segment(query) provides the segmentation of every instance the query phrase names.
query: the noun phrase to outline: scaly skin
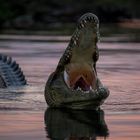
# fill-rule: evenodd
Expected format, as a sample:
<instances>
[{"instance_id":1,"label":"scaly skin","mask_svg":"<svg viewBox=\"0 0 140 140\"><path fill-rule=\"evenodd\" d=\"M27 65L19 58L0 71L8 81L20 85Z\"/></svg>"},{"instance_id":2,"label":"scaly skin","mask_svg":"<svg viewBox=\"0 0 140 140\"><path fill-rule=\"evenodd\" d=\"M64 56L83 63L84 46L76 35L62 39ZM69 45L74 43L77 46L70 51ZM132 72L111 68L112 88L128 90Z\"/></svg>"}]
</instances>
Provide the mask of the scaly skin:
<instances>
[{"instance_id":1,"label":"scaly skin","mask_svg":"<svg viewBox=\"0 0 140 140\"><path fill-rule=\"evenodd\" d=\"M26 79L25 81L25 77L18 64L14 61L13 61L11 57L8 57L2 54L0 54L0 88L4 88L12 86L16 87L17 86L22 86L27 84Z\"/></svg>"},{"instance_id":2,"label":"scaly skin","mask_svg":"<svg viewBox=\"0 0 140 140\"><path fill-rule=\"evenodd\" d=\"M109 95L109 93L108 89L103 86L99 79L97 75L96 67L96 63L98 59L99 55L98 46L97 48L97 43L99 39L99 22L98 17L91 13L87 13L80 18L76 29L72 36L72 37L69 44L60 60L56 69L50 76L46 84L45 91L45 97L46 101L50 107L58 107L76 109L98 109L99 107ZM79 83L78 81L80 81L80 85Z\"/></svg>"}]
</instances>

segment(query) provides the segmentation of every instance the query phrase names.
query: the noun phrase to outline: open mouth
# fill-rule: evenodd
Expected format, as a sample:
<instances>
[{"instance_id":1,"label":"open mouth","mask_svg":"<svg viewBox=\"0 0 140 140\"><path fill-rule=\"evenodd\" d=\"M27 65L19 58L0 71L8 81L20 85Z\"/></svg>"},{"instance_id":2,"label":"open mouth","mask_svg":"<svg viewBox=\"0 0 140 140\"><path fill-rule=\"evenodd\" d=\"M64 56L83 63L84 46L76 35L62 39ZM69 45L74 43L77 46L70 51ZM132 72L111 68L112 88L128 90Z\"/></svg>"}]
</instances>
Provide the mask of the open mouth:
<instances>
[{"instance_id":1,"label":"open mouth","mask_svg":"<svg viewBox=\"0 0 140 140\"><path fill-rule=\"evenodd\" d=\"M84 93L89 93L91 91L95 91L96 89L96 75L94 70L92 71L82 70L78 71L80 70L74 70L68 73L65 69L64 74L64 80L66 84L68 87L69 88L72 90L74 90L78 91L78 90Z\"/></svg>"},{"instance_id":2,"label":"open mouth","mask_svg":"<svg viewBox=\"0 0 140 140\"><path fill-rule=\"evenodd\" d=\"M73 89L74 87L74 90L78 89L84 91L89 91L90 90L90 86L85 80L83 77L80 77L75 83Z\"/></svg>"},{"instance_id":3,"label":"open mouth","mask_svg":"<svg viewBox=\"0 0 140 140\"><path fill-rule=\"evenodd\" d=\"M96 52L96 48L95 43L98 41L99 37L99 33L98 29L99 27L99 23L98 18L94 15L90 13L88 13L80 18L77 28L74 33L72 37L72 45L74 42L74 46L70 54L70 51L67 51L66 60L69 59L71 59L69 64L66 65L64 72L64 80L68 88L72 90L77 90L86 93L92 92L96 90L97 82L97 77L95 71L95 70L93 67L93 60L90 59L92 59L94 54L96 55L96 54L92 52Z\"/></svg>"}]
</instances>

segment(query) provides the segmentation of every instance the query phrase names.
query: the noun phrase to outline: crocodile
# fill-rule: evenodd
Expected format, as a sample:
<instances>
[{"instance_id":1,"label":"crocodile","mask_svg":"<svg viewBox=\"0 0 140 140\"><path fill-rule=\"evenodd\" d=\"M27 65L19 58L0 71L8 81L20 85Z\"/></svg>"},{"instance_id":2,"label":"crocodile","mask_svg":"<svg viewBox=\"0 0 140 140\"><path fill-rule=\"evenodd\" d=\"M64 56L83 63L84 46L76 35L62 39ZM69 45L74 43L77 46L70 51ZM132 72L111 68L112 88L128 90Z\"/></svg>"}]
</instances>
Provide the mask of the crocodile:
<instances>
[{"instance_id":1,"label":"crocodile","mask_svg":"<svg viewBox=\"0 0 140 140\"><path fill-rule=\"evenodd\" d=\"M109 95L109 89L104 86L103 85L97 75L96 64L96 63L99 58L99 50L97 44L100 38L99 33L99 20L97 16L91 13L85 13L78 21L78 23L75 31L74 32L66 49L59 61L55 71L51 73L49 77L45 87L45 98L47 103L50 107L57 108L81 109L92 110L96 110L100 108L100 106Z\"/></svg>"},{"instance_id":2,"label":"crocodile","mask_svg":"<svg viewBox=\"0 0 140 140\"><path fill-rule=\"evenodd\" d=\"M98 40L99 42L99 21L97 16L91 13L85 13L79 20L76 29L73 34L71 38L70 42L64 53L60 59L55 71L50 75L48 79L46 84L44 93L45 99L47 103L50 107L64 108L79 109L98 109L100 106L109 95L109 91L108 88L104 87L97 75L96 67L96 63L99 57L99 51L97 45ZM2 54L0 54L0 88L26 86L27 82L23 73L23 72L19 66L12 58Z\"/></svg>"},{"instance_id":3,"label":"crocodile","mask_svg":"<svg viewBox=\"0 0 140 140\"><path fill-rule=\"evenodd\" d=\"M8 56L1 54L0 55L0 88L14 87L18 87L22 86L27 85L27 82L23 73L23 72L19 66L20 65L15 62L17 61L12 60L12 58Z\"/></svg>"}]
</instances>

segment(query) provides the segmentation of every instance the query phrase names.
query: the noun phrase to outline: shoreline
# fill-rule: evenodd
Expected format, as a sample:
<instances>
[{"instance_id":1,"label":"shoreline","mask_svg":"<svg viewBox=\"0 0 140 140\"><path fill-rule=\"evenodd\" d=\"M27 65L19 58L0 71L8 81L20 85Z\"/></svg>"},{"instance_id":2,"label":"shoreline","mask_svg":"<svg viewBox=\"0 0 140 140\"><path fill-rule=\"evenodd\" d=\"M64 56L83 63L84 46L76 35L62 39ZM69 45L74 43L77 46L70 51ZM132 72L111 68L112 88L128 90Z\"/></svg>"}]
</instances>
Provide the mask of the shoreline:
<instances>
[{"instance_id":1,"label":"shoreline","mask_svg":"<svg viewBox=\"0 0 140 140\"><path fill-rule=\"evenodd\" d=\"M7 34L0 34L0 41L24 41L39 42L69 42L69 41L71 37L72 36L67 35L65 36L61 35L63 36L59 35L61 36L57 35L21 35L9 34L11 35ZM112 43L115 42L138 42L138 43L140 42L139 38L136 38L131 35L114 35L116 36L106 37L101 37L101 40L99 41L104 42Z\"/></svg>"}]
</instances>

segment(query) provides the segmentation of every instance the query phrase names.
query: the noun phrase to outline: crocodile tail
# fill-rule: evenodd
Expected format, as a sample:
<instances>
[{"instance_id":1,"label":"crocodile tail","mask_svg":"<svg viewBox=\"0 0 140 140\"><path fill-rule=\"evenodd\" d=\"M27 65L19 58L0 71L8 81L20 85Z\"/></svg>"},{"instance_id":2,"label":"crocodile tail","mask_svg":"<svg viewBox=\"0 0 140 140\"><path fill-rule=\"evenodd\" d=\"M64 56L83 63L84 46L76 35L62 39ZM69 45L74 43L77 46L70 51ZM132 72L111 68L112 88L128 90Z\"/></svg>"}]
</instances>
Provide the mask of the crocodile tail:
<instances>
[{"instance_id":1,"label":"crocodile tail","mask_svg":"<svg viewBox=\"0 0 140 140\"><path fill-rule=\"evenodd\" d=\"M17 61L12 60L12 58L2 54L0 54L0 88L3 88L11 86L22 86L27 84L27 82L23 73L21 69L17 63L15 62Z\"/></svg>"}]
</instances>

